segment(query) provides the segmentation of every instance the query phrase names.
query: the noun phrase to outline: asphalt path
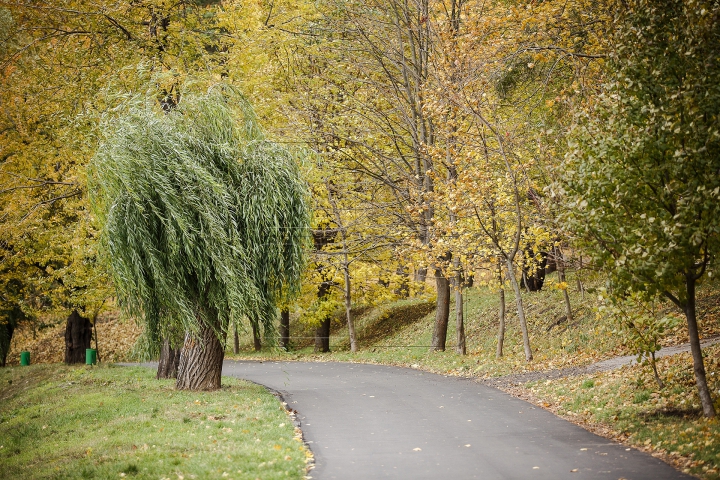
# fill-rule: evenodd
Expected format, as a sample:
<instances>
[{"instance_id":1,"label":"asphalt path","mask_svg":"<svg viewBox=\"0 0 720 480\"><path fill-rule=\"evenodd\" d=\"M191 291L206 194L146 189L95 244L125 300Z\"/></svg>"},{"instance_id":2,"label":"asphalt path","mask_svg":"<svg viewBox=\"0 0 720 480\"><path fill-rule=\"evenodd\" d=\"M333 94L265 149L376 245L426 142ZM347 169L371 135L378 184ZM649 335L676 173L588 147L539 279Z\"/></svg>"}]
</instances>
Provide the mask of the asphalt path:
<instances>
[{"instance_id":1,"label":"asphalt path","mask_svg":"<svg viewBox=\"0 0 720 480\"><path fill-rule=\"evenodd\" d=\"M412 369L372 365L344 363L228 361L224 363L223 374L256 382L280 393L291 409L295 410L305 439L315 455L315 467L310 474L315 480L384 478L417 479L625 479L629 480L691 478L647 454L612 442L589 432L548 412L496 389L471 380L433 374Z\"/></svg>"}]
</instances>

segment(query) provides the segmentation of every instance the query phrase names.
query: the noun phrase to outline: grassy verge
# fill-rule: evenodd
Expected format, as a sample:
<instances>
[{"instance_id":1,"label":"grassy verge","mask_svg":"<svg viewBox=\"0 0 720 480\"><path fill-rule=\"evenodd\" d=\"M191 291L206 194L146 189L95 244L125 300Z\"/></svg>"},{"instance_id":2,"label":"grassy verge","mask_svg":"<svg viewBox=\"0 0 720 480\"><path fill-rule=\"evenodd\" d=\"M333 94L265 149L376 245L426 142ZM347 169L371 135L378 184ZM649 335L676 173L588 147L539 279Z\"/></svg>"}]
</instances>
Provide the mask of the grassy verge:
<instances>
[{"instance_id":1,"label":"grassy verge","mask_svg":"<svg viewBox=\"0 0 720 480\"><path fill-rule=\"evenodd\" d=\"M720 479L720 419L708 420L702 416L689 353L659 359L658 364L665 387L659 388L648 366L638 365L596 374L534 383L508 389L511 393L544 407L569 420L600 434L649 452L686 472L708 479ZM705 348L707 375L712 394L717 399L720 394L720 344ZM720 407L720 402L716 400L716 408Z\"/></svg>"},{"instance_id":2,"label":"grassy verge","mask_svg":"<svg viewBox=\"0 0 720 480\"><path fill-rule=\"evenodd\" d=\"M151 369L115 367L68 367L57 365L0 368L0 478L151 478L155 479L210 478L248 479L303 478L308 454L288 416L275 397L258 385L229 378L223 378L224 387L219 391L202 393L175 391L172 381L157 381Z\"/></svg>"}]
</instances>

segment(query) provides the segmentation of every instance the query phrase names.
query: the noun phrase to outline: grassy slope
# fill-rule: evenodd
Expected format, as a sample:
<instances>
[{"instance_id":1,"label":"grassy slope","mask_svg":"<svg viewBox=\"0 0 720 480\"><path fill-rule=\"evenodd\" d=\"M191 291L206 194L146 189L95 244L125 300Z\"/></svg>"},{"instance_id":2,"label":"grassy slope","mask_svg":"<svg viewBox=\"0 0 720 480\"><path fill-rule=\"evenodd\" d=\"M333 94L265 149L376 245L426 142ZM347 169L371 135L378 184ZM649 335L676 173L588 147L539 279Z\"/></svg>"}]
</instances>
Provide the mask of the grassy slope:
<instances>
[{"instance_id":1,"label":"grassy slope","mask_svg":"<svg viewBox=\"0 0 720 480\"><path fill-rule=\"evenodd\" d=\"M263 388L250 383L226 378L221 391L204 393L175 391L172 381L157 381L151 369L110 367L67 367L58 365L0 368L0 478L165 478L302 478L305 472L307 452L290 419L274 397Z\"/></svg>"},{"instance_id":2,"label":"grassy slope","mask_svg":"<svg viewBox=\"0 0 720 480\"><path fill-rule=\"evenodd\" d=\"M551 410L571 421L589 427L601 434L641 449L661 458L686 472L710 479L720 479L720 421L702 418L691 365L692 361L689 353L659 359L658 363L665 385L662 389L658 388L648 366L640 365L619 370L562 379L549 382L537 382L513 389L512 393ZM709 387L717 399L720 394L720 344L705 348Z\"/></svg>"}]
</instances>

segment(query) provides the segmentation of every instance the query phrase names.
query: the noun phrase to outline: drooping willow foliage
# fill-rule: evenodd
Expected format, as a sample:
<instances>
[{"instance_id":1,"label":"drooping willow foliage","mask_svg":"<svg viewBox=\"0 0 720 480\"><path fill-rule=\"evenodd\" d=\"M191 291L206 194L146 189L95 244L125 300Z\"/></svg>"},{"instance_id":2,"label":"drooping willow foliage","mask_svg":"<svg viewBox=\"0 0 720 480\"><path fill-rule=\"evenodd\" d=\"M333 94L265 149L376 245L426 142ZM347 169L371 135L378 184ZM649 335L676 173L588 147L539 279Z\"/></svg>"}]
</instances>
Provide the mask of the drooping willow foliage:
<instances>
[{"instance_id":1,"label":"drooping willow foliage","mask_svg":"<svg viewBox=\"0 0 720 480\"><path fill-rule=\"evenodd\" d=\"M202 322L222 335L229 326L246 318L271 335L278 302L297 293L309 234L308 191L292 153L264 137L249 104L239 95L217 87L206 94L186 95L178 107L166 114L151 101L141 96L130 100L103 124L104 139L91 164L89 181L94 209L102 226L102 241L110 260L121 306L126 313L143 319L153 342L172 331L198 332Z\"/></svg>"}]
</instances>

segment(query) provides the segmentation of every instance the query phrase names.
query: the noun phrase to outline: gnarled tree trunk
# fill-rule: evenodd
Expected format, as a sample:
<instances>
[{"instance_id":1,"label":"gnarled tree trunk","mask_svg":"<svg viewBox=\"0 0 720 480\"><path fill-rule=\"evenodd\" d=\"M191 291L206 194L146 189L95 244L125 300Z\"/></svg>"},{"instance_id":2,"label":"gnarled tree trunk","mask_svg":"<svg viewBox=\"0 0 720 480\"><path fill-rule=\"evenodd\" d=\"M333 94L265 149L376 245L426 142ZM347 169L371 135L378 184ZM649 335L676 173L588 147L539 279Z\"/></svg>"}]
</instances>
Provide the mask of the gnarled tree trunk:
<instances>
[{"instance_id":1,"label":"gnarled tree trunk","mask_svg":"<svg viewBox=\"0 0 720 480\"><path fill-rule=\"evenodd\" d=\"M67 319L65 335L65 357L64 361L68 364L85 363L86 357L86 349L91 348L92 330L92 324L89 319L80 315L77 310L74 310Z\"/></svg>"},{"instance_id":2,"label":"gnarled tree trunk","mask_svg":"<svg viewBox=\"0 0 720 480\"><path fill-rule=\"evenodd\" d=\"M204 323L201 323L201 328L197 335L186 333L185 340L181 351L177 377L176 388L180 390L214 390L221 387L221 375L224 356L223 344L212 329Z\"/></svg>"},{"instance_id":3,"label":"gnarled tree trunk","mask_svg":"<svg viewBox=\"0 0 720 480\"><path fill-rule=\"evenodd\" d=\"M158 379L166 379L177 378L181 352L180 348L173 348L169 338L164 338L162 344L156 377Z\"/></svg>"}]
</instances>

